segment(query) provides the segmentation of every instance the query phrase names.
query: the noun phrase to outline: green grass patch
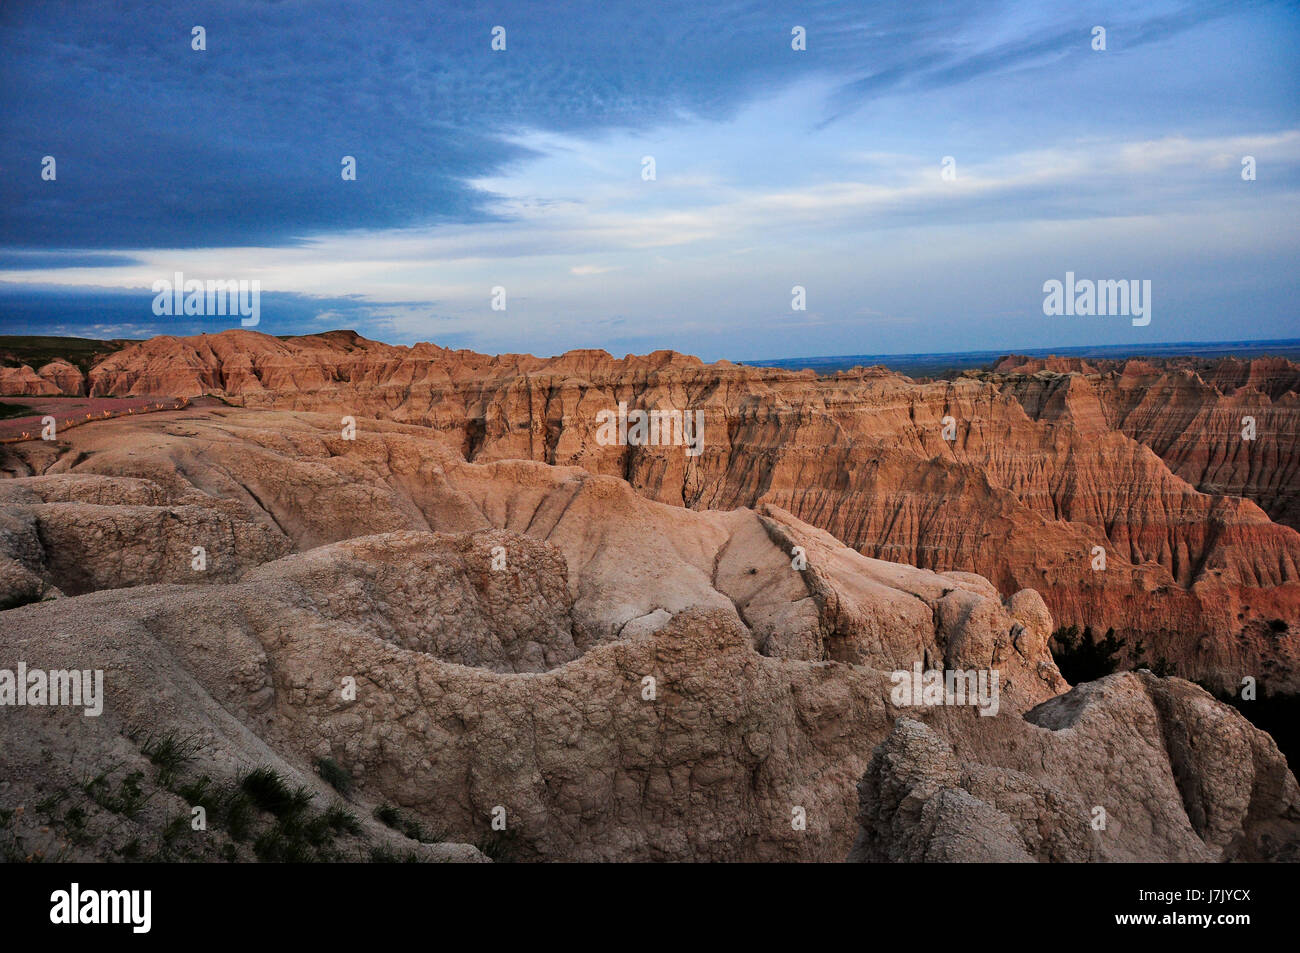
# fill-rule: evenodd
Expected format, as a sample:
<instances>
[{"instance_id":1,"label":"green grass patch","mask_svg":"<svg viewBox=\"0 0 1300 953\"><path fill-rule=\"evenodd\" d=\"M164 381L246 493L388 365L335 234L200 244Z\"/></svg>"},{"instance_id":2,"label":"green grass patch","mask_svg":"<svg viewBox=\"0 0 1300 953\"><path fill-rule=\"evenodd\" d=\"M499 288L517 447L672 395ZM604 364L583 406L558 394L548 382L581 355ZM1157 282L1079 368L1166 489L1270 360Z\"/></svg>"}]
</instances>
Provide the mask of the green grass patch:
<instances>
[{"instance_id":1,"label":"green grass patch","mask_svg":"<svg viewBox=\"0 0 1300 953\"><path fill-rule=\"evenodd\" d=\"M310 806L313 793L306 787L290 788L283 776L273 769L263 766L252 770L240 778L239 786L258 808L281 818L300 814Z\"/></svg>"},{"instance_id":2,"label":"green grass patch","mask_svg":"<svg viewBox=\"0 0 1300 953\"><path fill-rule=\"evenodd\" d=\"M349 797L353 788L353 780L350 773L333 759L328 757L317 758L315 765L317 772L324 781L329 784L344 797Z\"/></svg>"},{"instance_id":3,"label":"green grass patch","mask_svg":"<svg viewBox=\"0 0 1300 953\"><path fill-rule=\"evenodd\" d=\"M375 808L373 816L387 827L401 832L410 839L423 842L427 839L426 834L419 822L403 814L390 804L383 804Z\"/></svg>"},{"instance_id":4,"label":"green grass patch","mask_svg":"<svg viewBox=\"0 0 1300 953\"><path fill-rule=\"evenodd\" d=\"M340 804L335 804L327 808L323 815L332 830L336 832L358 836L362 834L362 827L357 817L349 810Z\"/></svg>"},{"instance_id":5,"label":"green grass patch","mask_svg":"<svg viewBox=\"0 0 1300 953\"><path fill-rule=\"evenodd\" d=\"M134 771L125 775L114 788L108 778L108 772L104 772L82 783L81 787L84 793L101 808L130 819L136 816L149 798L142 790L144 775L142 771Z\"/></svg>"},{"instance_id":6,"label":"green grass patch","mask_svg":"<svg viewBox=\"0 0 1300 953\"><path fill-rule=\"evenodd\" d=\"M170 789L176 782L181 771L189 765L202 747L196 736L180 736L173 730L157 736L147 736L141 746L141 752L156 766L158 782L163 786Z\"/></svg>"}]
</instances>

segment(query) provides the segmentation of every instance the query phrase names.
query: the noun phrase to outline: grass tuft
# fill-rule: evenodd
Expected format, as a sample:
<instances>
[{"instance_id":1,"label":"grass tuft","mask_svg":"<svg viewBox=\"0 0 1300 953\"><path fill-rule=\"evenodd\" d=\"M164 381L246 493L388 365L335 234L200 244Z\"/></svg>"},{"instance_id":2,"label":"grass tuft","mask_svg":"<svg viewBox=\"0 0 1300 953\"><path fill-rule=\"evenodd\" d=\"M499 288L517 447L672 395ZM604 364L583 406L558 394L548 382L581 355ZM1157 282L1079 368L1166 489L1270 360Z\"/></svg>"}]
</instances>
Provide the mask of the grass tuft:
<instances>
[{"instance_id":1,"label":"grass tuft","mask_svg":"<svg viewBox=\"0 0 1300 953\"><path fill-rule=\"evenodd\" d=\"M158 781L163 787L171 788L182 770L192 762L196 754L202 747L196 736L179 736L175 731L169 731L158 736L148 735L141 746L141 752L158 768Z\"/></svg>"},{"instance_id":2,"label":"grass tuft","mask_svg":"<svg viewBox=\"0 0 1300 953\"><path fill-rule=\"evenodd\" d=\"M353 788L353 780L349 772L333 759L329 757L318 758L315 764L318 773L325 782L329 784L344 797L349 797Z\"/></svg>"},{"instance_id":3,"label":"grass tuft","mask_svg":"<svg viewBox=\"0 0 1300 953\"><path fill-rule=\"evenodd\" d=\"M301 814L310 806L313 795L306 787L290 788L283 777L272 768L263 766L254 769L240 778L239 786L257 807L282 819Z\"/></svg>"},{"instance_id":4,"label":"grass tuft","mask_svg":"<svg viewBox=\"0 0 1300 953\"><path fill-rule=\"evenodd\" d=\"M404 815L390 804L383 804L375 808L373 815L379 821L392 829L399 831L410 839L423 842L428 839L425 831L418 821Z\"/></svg>"}]
</instances>

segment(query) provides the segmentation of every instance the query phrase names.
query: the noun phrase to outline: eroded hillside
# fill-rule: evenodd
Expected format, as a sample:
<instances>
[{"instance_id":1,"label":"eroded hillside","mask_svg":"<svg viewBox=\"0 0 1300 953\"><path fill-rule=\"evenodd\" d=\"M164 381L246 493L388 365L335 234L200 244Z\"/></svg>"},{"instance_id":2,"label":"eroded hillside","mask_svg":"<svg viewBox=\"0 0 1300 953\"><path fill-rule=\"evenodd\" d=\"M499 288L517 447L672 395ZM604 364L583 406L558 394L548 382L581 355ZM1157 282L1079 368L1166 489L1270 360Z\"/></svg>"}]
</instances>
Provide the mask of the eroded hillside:
<instances>
[{"instance_id":1,"label":"eroded hillside","mask_svg":"<svg viewBox=\"0 0 1300 953\"><path fill-rule=\"evenodd\" d=\"M1 587L40 600L1 613L0 665L103 670L104 714L34 707L7 710L0 756L0 801L22 846L52 856L115 857L133 840L154 838L186 799L167 788L129 818L113 817L118 801L90 797L87 778L162 777L137 740L142 726L197 740L200 768L220 782L252 764L269 764L327 801L311 766L326 757L356 779L353 803L397 805L449 859L479 857L466 843L510 859L835 860L846 858L1101 860L1277 859L1293 856L1300 830L1300 791L1272 740L1189 683L1128 672L1070 692L1046 648L1054 624L1042 597L1028 589L1006 596L978 575L922 569L864 556L777 506L700 511L647 499L621 478L528 460L467 463L454 436L398 423L365 422L345 440L332 413L194 407L79 427L58 441L5 447L3 493ZM915 667L999 673L995 713L970 705L899 705L890 673ZM93 839L68 830L69 804L90 812ZM499 808L509 820L504 834L489 827ZM44 818L31 808L62 795Z\"/></svg>"},{"instance_id":2,"label":"eroded hillside","mask_svg":"<svg viewBox=\"0 0 1300 953\"><path fill-rule=\"evenodd\" d=\"M1296 366L1279 359L1211 362L1198 369L1173 362L1100 368L1077 362L1057 368L1006 360L994 373L923 384L879 368L824 376L701 361L669 352L616 359L601 351L572 352L552 359L378 344L345 331L284 341L247 331L189 338L158 338L121 350L98 363L87 376L91 395L214 395L243 407L303 410L410 424L432 429L474 462L522 459L620 477L649 499L698 510L775 505L867 555L930 569L983 574L1005 595L1030 586L1041 592L1058 623L1114 630L1127 641L1128 664L1168 662L1182 674L1226 689L1246 675L1267 681L1273 691L1297 690L1296 635L1300 625L1300 536L1290 524L1296 467ZM623 403L632 408L700 411L703 452L692 457L679 446L602 445L598 417ZM1255 439L1242 439L1243 416L1254 418Z\"/></svg>"}]
</instances>

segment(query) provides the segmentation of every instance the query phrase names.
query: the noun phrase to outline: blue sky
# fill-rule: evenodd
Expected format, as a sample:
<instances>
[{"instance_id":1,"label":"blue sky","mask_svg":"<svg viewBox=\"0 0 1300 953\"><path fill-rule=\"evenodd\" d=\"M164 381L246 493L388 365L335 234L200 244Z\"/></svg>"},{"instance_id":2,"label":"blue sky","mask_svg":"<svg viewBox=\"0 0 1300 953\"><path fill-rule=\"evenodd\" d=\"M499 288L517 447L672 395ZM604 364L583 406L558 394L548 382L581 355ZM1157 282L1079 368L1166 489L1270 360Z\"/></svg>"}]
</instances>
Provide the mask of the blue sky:
<instances>
[{"instance_id":1,"label":"blue sky","mask_svg":"<svg viewBox=\"0 0 1300 953\"><path fill-rule=\"evenodd\" d=\"M154 316L151 287L157 278L258 279L263 290L261 331L290 335L347 326L379 340L544 354L600 346L618 355L667 347L715 359L1299 337L1300 7L1283 3L654 3L340 4L318 3L64 4L9 1L0 18L0 333L130 336L222 330L238 320ZM1088 278L1152 280L1152 323L1138 328L1122 317L1044 317L1042 284L1069 271ZM356 182L339 176L343 155L357 157ZM807 311L791 311L792 286L806 288ZM191 50L192 26L206 28L207 51ZM807 50L791 50L793 26L807 29ZM1256 157L1257 180L1241 180L1244 155ZM495 25L506 27L506 51L489 48ZM41 180L43 156L55 156L57 179ZM506 311L491 310L493 287L506 288ZM1106 27L1106 51L1091 49L1095 25ZM942 157L955 158L956 179L940 176ZM642 179L645 155L654 156L656 179Z\"/></svg>"}]
</instances>

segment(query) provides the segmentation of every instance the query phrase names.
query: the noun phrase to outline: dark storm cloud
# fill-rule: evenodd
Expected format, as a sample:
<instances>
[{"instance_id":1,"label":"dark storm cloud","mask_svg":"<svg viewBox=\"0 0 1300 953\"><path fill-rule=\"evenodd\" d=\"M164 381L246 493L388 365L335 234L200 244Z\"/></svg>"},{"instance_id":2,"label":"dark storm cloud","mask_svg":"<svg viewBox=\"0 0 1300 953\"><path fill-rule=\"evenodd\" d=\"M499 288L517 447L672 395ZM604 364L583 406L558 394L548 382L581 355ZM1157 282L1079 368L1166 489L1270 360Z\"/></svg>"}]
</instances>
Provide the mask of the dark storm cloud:
<instances>
[{"instance_id":1,"label":"dark storm cloud","mask_svg":"<svg viewBox=\"0 0 1300 953\"><path fill-rule=\"evenodd\" d=\"M732 105L757 66L720 40L742 25L727 13L666 18L652 5L610 6L547 4L499 15L452 11L428 4L341 5L286 2L160 8L154 4L39 4L5 8L2 31L0 131L0 245L53 248L135 248L286 244L323 231L482 220L484 196L465 179L490 174L528 153L500 137L521 126L566 129L647 122L682 108L713 114ZM508 30L508 53L492 54L489 30L502 19ZM358 159L358 181L343 183L339 165L344 154ZM46 154L57 160L57 183L40 180L40 162ZM206 28L207 51L191 51L190 30L195 24ZM767 45L778 50L781 38L769 18ZM759 30L752 13L745 22L751 39Z\"/></svg>"},{"instance_id":2,"label":"dark storm cloud","mask_svg":"<svg viewBox=\"0 0 1300 953\"><path fill-rule=\"evenodd\" d=\"M472 8L430 3L311 3L290 1L220 3L6 3L0 16L0 247L87 249L290 245L320 233L487 220L486 195L467 181L499 172L529 154L503 137L527 127L563 132L642 126L672 119L681 111L712 118L728 116L754 95L814 69L850 77L836 111L900 85L959 83L982 72L1059 49L1061 36L1017 38L976 54L954 40L976 17L947 3L911 4L724 4L620 2L535 4ZM790 56L790 26L806 25L813 59ZM1163 34L1196 17L1170 15L1148 24L1147 33ZM508 52L492 53L489 32L497 23L507 27ZM57 160L57 182L41 181L40 162L48 154ZM342 156L357 158L357 181L340 180ZM191 50L191 27L205 27L207 51Z\"/></svg>"},{"instance_id":3,"label":"dark storm cloud","mask_svg":"<svg viewBox=\"0 0 1300 953\"><path fill-rule=\"evenodd\" d=\"M239 317L156 316L153 312L154 293L150 289L19 284L0 282L0 334L74 335L103 338L145 338L161 334L182 336L203 333L214 333L241 326ZM380 333L389 325L388 314L410 306L349 296L317 297L284 292L263 291L260 296L260 321L255 330L278 335L309 334L335 328L365 327L370 334Z\"/></svg>"}]
</instances>

